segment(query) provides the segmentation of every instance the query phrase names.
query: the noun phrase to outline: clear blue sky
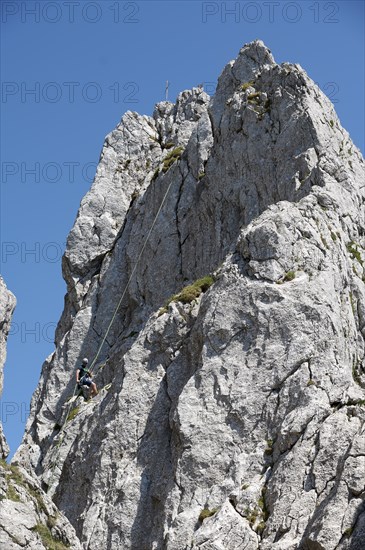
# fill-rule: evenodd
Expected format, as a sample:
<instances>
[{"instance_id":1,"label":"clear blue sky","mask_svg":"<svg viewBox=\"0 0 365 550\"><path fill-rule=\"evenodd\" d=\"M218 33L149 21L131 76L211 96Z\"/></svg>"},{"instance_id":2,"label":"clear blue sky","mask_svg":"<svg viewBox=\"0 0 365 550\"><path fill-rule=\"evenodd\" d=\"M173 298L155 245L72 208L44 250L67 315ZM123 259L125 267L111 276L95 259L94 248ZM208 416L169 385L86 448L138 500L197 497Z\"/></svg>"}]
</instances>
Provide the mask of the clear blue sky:
<instances>
[{"instance_id":1,"label":"clear blue sky","mask_svg":"<svg viewBox=\"0 0 365 550\"><path fill-rule=\"evenodd\" d=\"M213 92L217 78L227 62L235 57L243 44L257 38L262 39L271 50L277 62L289 61L300 64L334 102L342 124L350 133L356 145L364 150L364 1L244 1L238 2L164 1L31 1L2 1L1 6L1 116L1 273L18 302L8 343L8 355L5 371L5 387L1 402L1 418L13 454L21 439L31 396L37 384L43 360L53 351L54 329L62 311L65 286L61 274L61 258L67 235L74 221L80 201L90 187L105 135L114 128L126 110L134 110L144 114L152 114L155 103L164 99L165 81L170 80L170 99L174 101L178 92L204 82L207 92Z\"/></svg>"}]
</instances>

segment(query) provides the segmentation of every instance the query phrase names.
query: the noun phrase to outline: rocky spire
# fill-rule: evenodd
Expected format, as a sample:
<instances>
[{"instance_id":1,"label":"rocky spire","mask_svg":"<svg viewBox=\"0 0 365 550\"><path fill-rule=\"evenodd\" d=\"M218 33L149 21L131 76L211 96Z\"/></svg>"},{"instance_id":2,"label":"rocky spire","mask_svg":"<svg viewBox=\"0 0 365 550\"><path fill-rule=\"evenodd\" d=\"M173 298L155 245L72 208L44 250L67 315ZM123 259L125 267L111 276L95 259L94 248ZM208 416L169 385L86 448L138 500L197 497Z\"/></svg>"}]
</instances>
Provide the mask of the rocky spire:
<instances>
[{"instance_id":1,"label":"rocky spire","mask_svg":"<svg viewBox=\"0 0 365 550\"><path fill-rule=\"evenodd\" d=\"M85 548L163 549L173 550L206 548L280 550L288 549L359 550L365 535L365 515L363 507L365 368L364 358L365 318L365 198L363 158L341 125L331 103L299 65L276 64L269 50L257 40L243 47L235 61L229 63L220 77L216 94L211 100L200 87L181 93L176 101L157 104L153 118L127 112L116 129L106 138L94 184L83 200L64 256L64 274L68 284L65 309L58 327L55 352L45 362L22 445L15 459L30 471L36 472L60 510L69 518ZM72 398L75 367L83 356L94 357L134 267L136 271L95 365L96 381L102 391L87 405ZM145 251L136 267L142 245Z\"/></svg>"},{"instance_id":2,"label":"rocky spire","mask_svg":"<svg viewBox=\"0 0 365 550\"><path fill-rule=\"evenodd\" d=\"M82 550L73 528L65 517L58 510L51 500L44 494L36 477L18 466L6 464L5 460L9 453L9 448L3 435L2 427L0 423L0 548L6 550L16 550L22 548L36 548L40 550L45 550L53 544L59 550L65 550L71 546L76 550ZM12 316L16 302L14 295L8 289L0 275L0 395L3 388L3 368L6 357L6 344Z\"/></svg>"},{"instance_id":3,"label":"rocky spire","mask_svg":"<svg viewBox=\"0 0 365 550\"><path fill-rule=\"evenodd\" d=\"M8 290L2 277L0 275L0 397L3 389L3 370L6 358L6 344L8 335L10 328L11 319L16 301L14 295ZM0 421L0 459L6 459L9 453L9 448L4 436L2 426Z\"/></svg>"}]
</instances>

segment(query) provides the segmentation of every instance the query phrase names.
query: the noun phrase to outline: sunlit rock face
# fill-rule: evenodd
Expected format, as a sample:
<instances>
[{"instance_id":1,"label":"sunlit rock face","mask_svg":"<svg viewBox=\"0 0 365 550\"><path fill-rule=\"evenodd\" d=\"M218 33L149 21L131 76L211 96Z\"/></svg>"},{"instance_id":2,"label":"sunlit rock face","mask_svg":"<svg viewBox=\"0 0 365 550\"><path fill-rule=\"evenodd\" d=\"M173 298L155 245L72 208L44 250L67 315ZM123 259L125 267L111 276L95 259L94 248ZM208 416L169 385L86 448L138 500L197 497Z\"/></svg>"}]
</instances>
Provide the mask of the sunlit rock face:
<instances>
[{"instance_id":1,"label":"sunlit rock face","mask_svg":"<svg viewBox=\"0 0 365 550\"><path fill-rule=\"evenodd\" d=\"M24 438L14 460L39 477L61 512L71 521L84 549L191 550L361 550L365 537L364 486L365 326L365 195L363 158L341 125L331 103L299 65L279 64L260 40L243 46L236 60L225 66L212 99L199 87L180 93L175 103L159 102L152 117L127 112L115 130L106 137L94 183L82 202L64 254L63 268L68 291L58 328L54 353L45 361ZM99 395L87 403L73 397L75 369L86 355L92 362Z\"/></svg>"}]
</instances>

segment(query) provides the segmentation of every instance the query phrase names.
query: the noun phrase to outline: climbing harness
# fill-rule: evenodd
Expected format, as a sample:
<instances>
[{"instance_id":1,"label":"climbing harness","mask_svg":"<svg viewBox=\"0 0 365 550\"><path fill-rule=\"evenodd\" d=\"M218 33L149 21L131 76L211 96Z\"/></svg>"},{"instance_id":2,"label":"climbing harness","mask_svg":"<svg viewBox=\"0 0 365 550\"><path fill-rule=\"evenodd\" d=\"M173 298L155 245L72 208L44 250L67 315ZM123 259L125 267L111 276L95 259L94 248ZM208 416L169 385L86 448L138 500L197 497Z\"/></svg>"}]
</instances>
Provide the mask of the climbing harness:
<instances>
[{"instance_id":1,"label":"climbing harness","mask_svg":"<svg viewBox=\"0 0 365 550\"><path fill-rule=\"evenodd\" d=\"M156 224L157 220L164 205L174 180L173 178L168 186L154 219L151 227L145 239L136 261L120 298L115 309L95 356L88 370L93 375L93 369L99 356L119 310L123 300L129 287L145 248ZM51 473L50 480L47 487L46 492L51 488L55 469L60 451L65 435L65 426L70 414L71 407L74 402L74 398L78 389L78 384L76 384L72 397L59 432L59 439L56 448L56 456L53 463ZM95 374L105 365L102 364L96 369Z\"/></svg>"}]
</instances>

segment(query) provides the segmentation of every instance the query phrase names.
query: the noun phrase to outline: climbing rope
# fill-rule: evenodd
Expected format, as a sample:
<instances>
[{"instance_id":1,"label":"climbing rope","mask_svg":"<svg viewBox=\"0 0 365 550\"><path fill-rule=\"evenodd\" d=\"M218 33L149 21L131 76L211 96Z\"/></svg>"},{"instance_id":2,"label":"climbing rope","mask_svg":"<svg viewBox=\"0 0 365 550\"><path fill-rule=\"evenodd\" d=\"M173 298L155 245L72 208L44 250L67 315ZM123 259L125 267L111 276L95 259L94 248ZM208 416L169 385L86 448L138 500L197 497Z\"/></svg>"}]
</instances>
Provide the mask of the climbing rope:
<instances>
[{"instance_id":1,"label":"climbing rope","mask_svg":"<svg viewBox=\"0 0 365 550\"><path fill-rule=\"evenodd\" d=\"M88 370L92 375L93 371L93 368L99 356L110 331L131 282L143 253L147 245L149 239L156 224L157 220L164 205L174 180L172 179L164 195L151 227L145 239L136 261L120 298L115 309L95 356ZM55 469L61 446L65 436L64 429L69 416L71 407L78 388L78 384L76 384L73 394L62 425L59 432L60 437L56 447L56 456L52 466L50 480L46 493L52 485ZM102 365L100 365L96 372L100 369Z\"/></svg>"},{"instance_id":2,"label":"climbing rope","mask_svg":"<svg viewBox=\"0 0 365 550\"><path fill-rule=\"evenodd\" d=\"M51 467L51 474L49 479L49 483L47 483L46 494L49 490L51 488L55 470L60 449L60 448L65 436L64 432L64 428L71 410L71 406L74 402L73 399L75 396L78 388L78 384L76 384L73 393L72 397L70 398L70 402L65 415L63 424L61 426L59 432L59 436L61 436L58 441L56 447L56 456Z\"/></svg>"},{"instance_id":3,"label":"climbing rope","mask_svg":"<svg viewBox=\"0 0 365 550\"><path fill-rule=\"evenodd\" d=\"M117 314L128 289L135 273L139 262L146 247L149 239L151 235L156 223L160 213L163 207L171 187L174 180L172 180L169 185L165 193L159 208L157 212L151 227L145 239L134 266L130 275L127 282L123 292L118 302L110 322L95 356L90 366L89 370L92 375L93 372L93 368L100 354Z\"/></svg>"}]
</instances>

